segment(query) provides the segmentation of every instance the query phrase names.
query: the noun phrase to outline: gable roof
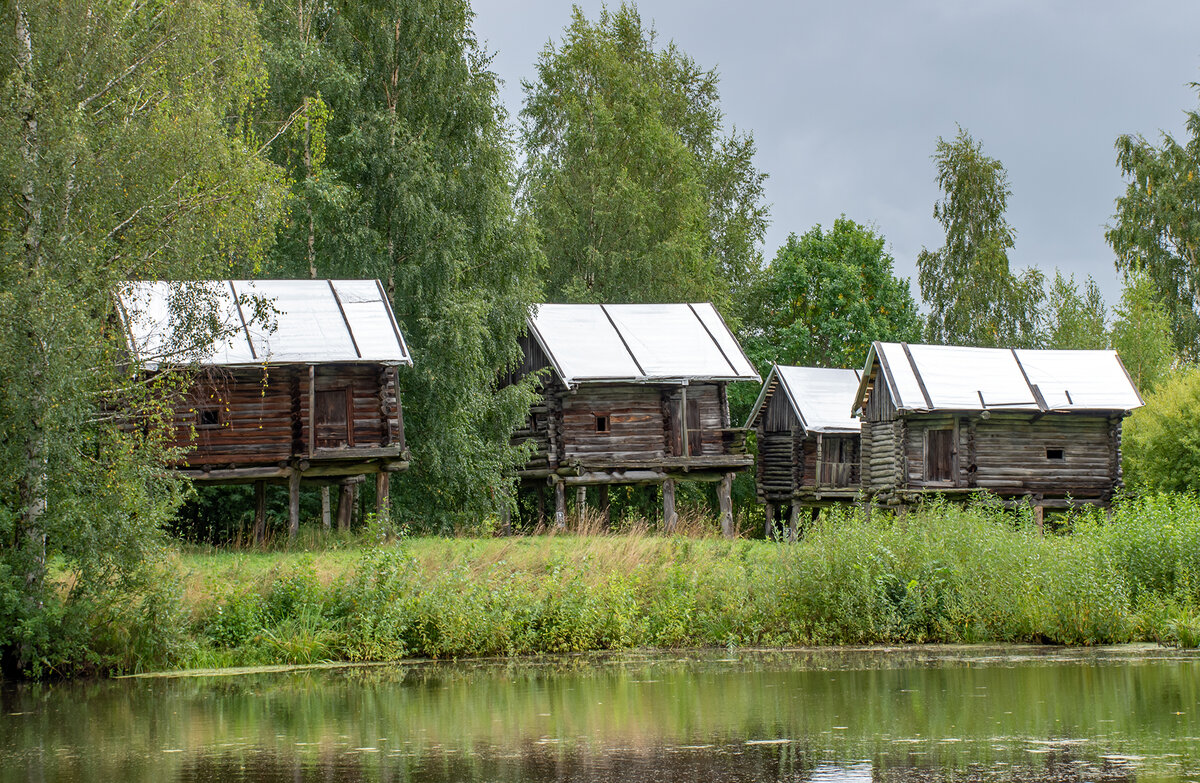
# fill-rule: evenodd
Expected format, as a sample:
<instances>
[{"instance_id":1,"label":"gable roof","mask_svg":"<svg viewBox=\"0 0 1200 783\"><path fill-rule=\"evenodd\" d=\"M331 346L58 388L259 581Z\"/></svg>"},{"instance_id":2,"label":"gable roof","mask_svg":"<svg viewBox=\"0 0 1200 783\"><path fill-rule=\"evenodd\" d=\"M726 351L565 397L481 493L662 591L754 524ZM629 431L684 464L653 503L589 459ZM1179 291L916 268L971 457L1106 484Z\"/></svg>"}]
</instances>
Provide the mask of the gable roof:
<instances>
[{"instance_id":1,"label":"gable roof","mask_svg":"<svg viewBox=\"0 0 1200 783\"><path fill-rule=\"evenodd\" d=\"M530 331L565 384L572 387L588 382L668 383L701 380L727 381L760 379L720 315L710 303L674 304L538 304L528 321Z\"/></svg>"},{"instance_id":2,"label":"gable roof","mask_svg":"<svg viewBox=\"0 0 1200 783\"><path fill-rule=\"evenodd\" d=\"M766 410L774 394L783 393L806 433L841 434L861 432L861 421L851 414L849 403L853 400L860 381L860 371L852 369L807 367L774 365L767 378L746 424L747 428L753 427Z\"/></svg>"},{"instance_id":3,"label":"gable roof","mask_svg":"<svg viewBox=\"0 0 1200 783\"><path fill-rule=\"evenodd\" d=\"M1128 411L1142 406L1142 400L1115 350L1050 350L1004 349L874 342L869 352L853 407L856 414L863 406L867 385L876 364L898 410L911 411L953 410L958 411L1008 410L1049 411Z\"/></svg>"},{"instance_id":4,"label":"gable roof","mask_svg":"<svg viewBox=\"0 0 1200 783\"><path fill-rule=\"evenodd\" d=\"M155 370L159 365L196 363L206 366L257 366L265 364L342 362L411 365L411 357L380 282L376 280L227 280L219 281L151 281L126 283L117 296L130 350L142 366Z\"/></svg>"}]
</instances>

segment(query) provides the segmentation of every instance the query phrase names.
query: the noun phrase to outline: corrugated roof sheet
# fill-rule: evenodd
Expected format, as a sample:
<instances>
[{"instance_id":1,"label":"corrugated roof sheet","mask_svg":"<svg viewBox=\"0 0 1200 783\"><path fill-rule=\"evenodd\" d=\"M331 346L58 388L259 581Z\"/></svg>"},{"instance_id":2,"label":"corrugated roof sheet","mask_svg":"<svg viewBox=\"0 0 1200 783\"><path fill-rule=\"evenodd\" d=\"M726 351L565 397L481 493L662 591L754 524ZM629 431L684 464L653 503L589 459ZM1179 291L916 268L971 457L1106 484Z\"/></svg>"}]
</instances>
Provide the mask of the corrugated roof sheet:
<instances>
[{"instance_id":1,"label":"corrugated roof sheet","mask_svg":"<svg viewBox=\"0 0 1200 783\"><path fill-rule=\"evenodd\" d=\"M1114 350L1022 350L875 342L871 348L854 404L855 412L861 407L871 366L878 361L897 409L918 411L935 410L978 411L986 410L1127 411L1142 406L1142 400Z\"/></svg>"},{"instance_id":2,"label":"corrugated roof sheet","mask_svg":"<svg viewBox=\"0 0 1200 783\"><path fill-rule=\"evenodd\" d=\"M777 387L775 393L784 393L806 432L832 434L861 432L861 421L850 413L850 405L853 401L860 382L860 372L854 369L822 368L775 365L765 383L746 427L753 427L765 410L773 382Z\"/></svg>"},{"instance_id":3,"label":"corrugated roof sheet","mask_svg":"<svg viewBox=\"0 0 1200 783\"><path fill-rule=\"evenodd\" d=\"M365 362L384 364L413 364L382 287L377 280L229 280L176 282L154 281L127 283L119 295L131 351L143 365L151 369L163 364L196 363L215 366L249 366L271 363Z\"/></svg>"},{"instance_id":4,"label":"corrugated roof sheet","mask_svg":"<svg viewBox=\"0 0 1200 783\"><path fill-rule=\"evenodd\" d=\"M684 380L759 380L757 374L715 308L709 303L679 304L546 304L538 305L529 320L530 330L550 359L557 373L569 387L583 382L676 382Z\"/></svg>"}]
</instances>

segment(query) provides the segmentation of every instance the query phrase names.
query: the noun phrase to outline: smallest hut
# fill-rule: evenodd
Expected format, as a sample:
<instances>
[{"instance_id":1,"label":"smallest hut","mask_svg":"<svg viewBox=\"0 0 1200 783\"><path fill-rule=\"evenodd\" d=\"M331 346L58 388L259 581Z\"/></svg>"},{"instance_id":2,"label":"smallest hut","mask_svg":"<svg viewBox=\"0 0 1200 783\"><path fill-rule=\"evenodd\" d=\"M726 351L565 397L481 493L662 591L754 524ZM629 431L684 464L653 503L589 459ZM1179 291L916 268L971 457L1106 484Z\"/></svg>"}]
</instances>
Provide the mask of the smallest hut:
<instances>
[{"instance_id":1,"label":"smallest hut","mask_svg":"<svg viewBox=\"0 0 1200 783\"><path fill-rule=\"evenodd\" d=\"M815 517L820 507L853 500L859 492L860 421L850 413L861 378L858 370L774 365L770 371L746 425L756 432L758 447L756 479L758 500L766 505L767 536L774 536L780 513L788 507L789 537L795 537L800 509L809 508Z\"/></svg>"}]
</instances>

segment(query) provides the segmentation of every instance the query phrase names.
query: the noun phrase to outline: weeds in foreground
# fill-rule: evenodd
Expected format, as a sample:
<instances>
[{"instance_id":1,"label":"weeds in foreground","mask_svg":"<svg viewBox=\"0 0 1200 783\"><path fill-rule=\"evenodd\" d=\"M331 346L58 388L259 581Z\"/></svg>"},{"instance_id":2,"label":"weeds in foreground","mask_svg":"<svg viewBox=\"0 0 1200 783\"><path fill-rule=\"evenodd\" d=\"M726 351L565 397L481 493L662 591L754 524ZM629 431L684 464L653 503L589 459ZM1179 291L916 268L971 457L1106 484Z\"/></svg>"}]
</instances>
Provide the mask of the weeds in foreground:
<instances>
[{"instance_id":1,"label":"weeds in foreground","mask_svg":"<svg viewBox=\"0 0 1200 783\"><path fill-rule=\"evenodd\" d=\"M385 660L677 646L793 646L822 644L1032 642L1085 645L1145 640L1187 647L1200 645L1200 499L1158 495L1121 503L1112 514L1079 513L1060 521L1060 534L1039 536L1029 515L990 507L932 504L899 520L877 512L868 519L854 509L825 511L795 544L722 539L712 518L685 510L676 535L662 535L641 519L607 530L591 515L549 535L485 539L401 538L379 545L327 549L317 554L185 554L181 561L198 571L216 559L225 564L199 589L188 588L174 604L153 603L131 614L121 636L140 651L112 659L111 668L158 665L247 665L328 660ZM183 605L185 620L164 625Z\"/></svg>"}]
</instances>

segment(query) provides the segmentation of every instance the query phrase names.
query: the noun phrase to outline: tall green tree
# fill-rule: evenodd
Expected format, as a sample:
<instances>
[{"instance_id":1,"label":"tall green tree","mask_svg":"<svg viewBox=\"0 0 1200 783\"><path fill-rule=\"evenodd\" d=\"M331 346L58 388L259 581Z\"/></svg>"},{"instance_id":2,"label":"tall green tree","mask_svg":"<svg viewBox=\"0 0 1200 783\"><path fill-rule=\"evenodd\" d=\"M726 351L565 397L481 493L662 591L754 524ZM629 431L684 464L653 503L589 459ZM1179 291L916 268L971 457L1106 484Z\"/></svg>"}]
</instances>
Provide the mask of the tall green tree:
<instances>
[{"instance_id":1,"label":"tall green tree","mask_svg":"<svg viewBox=\"0 0 1200 783\"><path fill-rule=\"evenodd\" d=\"M1111 346L1119 353L1137 388L1144 395L1152 391L1169 375L1176 358L1171 329L1171 320L1165 305L1156 301L1157 287L1145 273L1131 272L1125 278L1121 301L1114 309L1115 317L1111 332Z\"/></svg>"},{"instance_id":2,"label":"tall green tree","mask_svg":"<svg viewBox=\"0 0 1200 783\"><path fill-rule=\"evenodd\" d=\"M1157 289L1156 298L1164 304L1170 317L1174 346L1186 358L1193 361L1200 359L1200 191L1200 110L1187 112L1186 126L1189 137L1181 143L1165 132L1158 147L1140 135L1122 135L1116 140L1117 163L1127 182L1126 193L1118 199L1114 225L1109 227L1106 235L1117 256L1117 267L1124 271L1145 271Z\"/></svg>"},{"instance_id":3,"label":"tall green tree","mask_svg":"<svg viewBox=\"0 0 1200 783\"><path fill-rule=\"evenodd\" d=\"M894 276L893 259L886 251L885 239L875 231L843 216L828 231L817 225L800 237L792 233L758 280L750 296L742 333L745 348L762 372L773 363L829 367L860 367L873 340L912 341L920 340L922 323L907 281Z\"/></svg>"},{"instance_id":4,"label":"tall green tree","mask_svg":"<svg viewBox=\"0 0 1200 783\"><path fill-rule=\"evenodd\" d=\"M1035 347L1039 340L1038 312L1043 295L1043 275L1033 268L1015 276L1009 268L1008 252L1014 245L1015 233L1004 217L1010 192L1007 174L1001 163L983 153L982 145L961 128L951 142L939 137L934 157L938 184L944 195L935 205L933 214L946 232L945 244L938 251L922 250L917 260L919 286L929 311L926 335L931 342L1006 347Z\"/></svg>"},{"instance_id":5,"label":"tall green tree","mask_svg":"<svg viewBox=\"0 0 1200 783\"><path fill-rule=\"evenodd\" d=\"M1043 318L1044 332L1040 347L1052 349L1104 349L1109 347L1108 312L1101 293L1094 279L1088 276L1084 282L1082 289L1077 285L1073 275L1065 276L1056 269L1054 280L1047 291Z\"/></svg>"},{"instance_id":6,"label":"tall green tree","mask_svg":"<svg viewBox=\"0 0 1200 783\"><path fill-rule=\"evenodd\" d=\"M0 12L0 149L0 304L0 368L0 647L7 665L32 672L93 656L96 637L81 629L121 626L114 614L144 606L129 591L148 587L143 566L159 541L157 529L179 498L181 487L163 467L161 386L172 386L168 375L148 385L129 374L112 293L129 278L191 278L251 270L270 242L282 197L278 171L259 157L252 137L229 121L261 96L264 81L254 15L235 0L146 3L65 0L57 4L15 1ZM48 584L47 568L51 558L74 577L66 591Z\"/></svg>"},{"instance_id":7,"label":"tall green tree","mask_svg":"<svg viewBox=\"0 0 1200 783\"><path fill-rule=\"evenodd\" d=\"M506 476L523 458L507 441L511 431L527 414L531 391L525 386L497 389L498 373L519 358L517 341L530 304L540 298L540 257L531 225L514 211L515 163L489 59L470 30L471 14L467 0L428 0L369 3L298 4L264 0L260 8L271 73L270 110L257 118L260 136L289 127L271 146L271 154L293 174L290 214L272 268L273 273L372 276L384 280L416 364L400 373L407 438L413 455L411 471L392 484L394 514L416 527L442 529L477 522L505 496Z\"/></svg>"},{"instance_id":8,"label":"tall green tree","mask_svg":"<svg viewBox=\"0 0 1200 783\"><path fill-rule=\"evenodd\" d=\"M716 70L705 70L672 43L659 47L654 29L645 27L635 6L623 3L616 11L603 7L594 23L575 5L561 42L548 44L538 59L536 81L526 83L521 136L526 157L521 196L523 209L536 220L547 262L547 295L556 300L612 302L710 299L725 307L740 295L762 261L758 246L766 229L767 209L762 199L765 176L754 167L754 140L750 134L723 131Z\"/></svg>"}]
</instances>

